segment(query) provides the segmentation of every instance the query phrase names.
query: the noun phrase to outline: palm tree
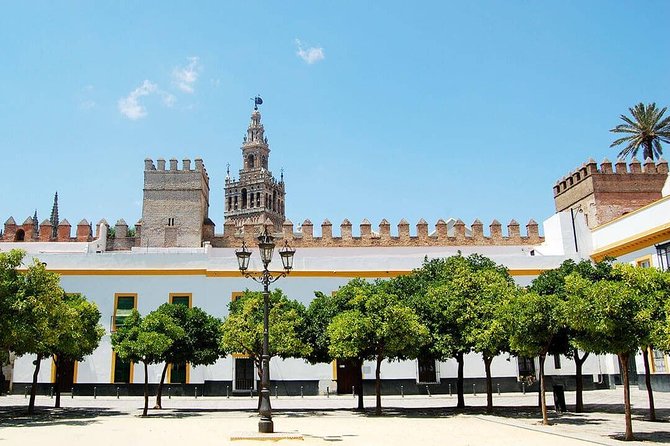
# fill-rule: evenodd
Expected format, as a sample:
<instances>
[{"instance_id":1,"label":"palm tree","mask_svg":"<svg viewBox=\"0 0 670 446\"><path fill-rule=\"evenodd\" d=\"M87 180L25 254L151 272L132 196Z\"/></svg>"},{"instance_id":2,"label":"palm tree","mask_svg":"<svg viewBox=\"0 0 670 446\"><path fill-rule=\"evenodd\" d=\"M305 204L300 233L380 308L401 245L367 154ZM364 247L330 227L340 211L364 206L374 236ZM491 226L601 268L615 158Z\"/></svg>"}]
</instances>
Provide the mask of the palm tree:
<instances>
[{"instance_id":1,"label":"palm tree","mask_svg":"<svg viewBox=\"0 0 670 446\"><path fill-rule=\"evenodd\" d=\"M662 149L661 142L670 143L670 116L663 119L662 118L667 108L657 109L655 102L647 105L640 103L629 109L632 118L621 114L620 118L626 123L618 125L609 131L616 133L625 133L630 135L617 139L609 147L613 147L623 143L627 143L624 149L619 152L618 157L623 158L631 154L635 157L640 147L643 147L643 158L648 159L660 158L662 154Z\"/></svg>"}]
</instances>

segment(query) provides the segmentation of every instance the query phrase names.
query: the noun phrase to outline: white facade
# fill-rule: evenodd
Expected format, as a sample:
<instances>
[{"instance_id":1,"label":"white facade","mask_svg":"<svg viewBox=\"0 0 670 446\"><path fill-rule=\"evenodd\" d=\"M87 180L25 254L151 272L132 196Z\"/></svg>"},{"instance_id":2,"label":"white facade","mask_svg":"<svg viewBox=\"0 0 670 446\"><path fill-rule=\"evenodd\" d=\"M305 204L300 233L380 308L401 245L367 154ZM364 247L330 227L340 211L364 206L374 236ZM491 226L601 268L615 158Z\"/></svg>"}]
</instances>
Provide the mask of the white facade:
<instances>
[{"instance_id":1,"label":"white facade","mask_svg":"<svg viewBox=\"0 0 670 446\"><path fill-rule=\"evenodd\" d=\"M309 305L315 291L331 293L354 277L383 278L420 267L425 256L432 258L479 253L508 268L519 285L527 285L542 271L557 267L566 259L601 258L607 255L618 257L619 261L637 263L648 260L650 266L660 266L654 245L670 240L670 196L660 200L590 231L581 213L561 212L543 222L545 241L537 246L498 246L302 248L296 253L293 273L276 284L290 297ZM46 264L48 269L61 273L63 288L68 292L81 293L98 305L107 332L97 350L76 367L75 384L112 384L113 363L110 336L116 294L137 294L137 308L141 314L146 314L169 300L171 292L192 295L192 304L218 317L224 317L233 293L257 288L257 284L240 276L233 248L134 248L130 251L105 252L105 240L79 243L9 242L0 245L2 252L19 247ZM271 380L280 382L318 381L319 391L335 389L336 369L330 364L310 365L299 359L280 360L276 358L271 361ZM226 356L213 365L191 368L188 384L234 381L234 358ZM584 375L592 376L593 382L600 385L604 378L619 373L615 357L591 355L584 366ZM417 361L383 363L381 374L384 380L418 380ZM495 378L518 379L519 366L515 358L502 355L493 361L492 372ZM15 383L30 383L34 357L27 355L15 360L12 378ZM465 378L476 379L485 377L480 355L469 354L465 363ZM547 375L574 376L574 362L561 357L559 369L549 357L546 364ZM456 360L438 363L437 381L456 378ZM39 376L39 383L51 383L53 378L50 361L44 359ZM159 381L162 365L149 366L149 381L155 383ZM134 367L132 383L143 382L143 367ZM365 379L374 379L374 365L366 363L363 369ZM253 255L250 270L260 269L258 257ZM658 373L667 373L667 357L665 368L658 366ZM637 370L643 370L640 356ZM97 233L107 234L104 227Z\"/></svg>"}]
</instances>

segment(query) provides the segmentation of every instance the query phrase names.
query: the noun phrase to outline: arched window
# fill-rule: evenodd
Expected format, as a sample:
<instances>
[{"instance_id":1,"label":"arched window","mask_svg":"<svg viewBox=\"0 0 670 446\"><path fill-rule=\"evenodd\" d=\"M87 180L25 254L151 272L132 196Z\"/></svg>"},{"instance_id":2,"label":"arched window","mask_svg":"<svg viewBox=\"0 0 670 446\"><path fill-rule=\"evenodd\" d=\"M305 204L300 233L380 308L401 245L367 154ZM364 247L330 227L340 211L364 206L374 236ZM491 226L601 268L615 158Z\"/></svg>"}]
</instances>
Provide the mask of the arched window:
<instances>
[{"instance_id":1,"label":"arched window","mask_svg":"<svg viewBox=\"0 0 670 446\"><path fill-rule=\"evenodd\" d=\"M247 192L246 188L243 188L241 192L241 197L242 195L241 202L242 200L241 208L244 209L247 207Z\"/></svg>"},{"instance_id":2,"label":"arched window","mask_svg":"<svg viewBox=\"0 0 670 446\"><path fill-rule=\"evenodd\" d=\"M228 198L227 209L229 212L232 208L232 197L229 196Z\"/></svg>"},{"instance_id":3,"label":"arched window","mask_svg":"<svg viewBox=\"0 0 670 446\"><path fill-rule=\"evenodd\" d=\"M276 212L277 210L277 200L276 191L273 191L272 204L272 210Z\"/></svg>"},{"instance_id":4,"label":"arched window","mask_svg":"<svg viewBox=\"0 0 670 446\"><path fill-rule=\"evenodd\" d=\"M25 231L22 229L18 229L16 232L14 241L24 241L25 239Z\"/></svg>"}]
</instances>

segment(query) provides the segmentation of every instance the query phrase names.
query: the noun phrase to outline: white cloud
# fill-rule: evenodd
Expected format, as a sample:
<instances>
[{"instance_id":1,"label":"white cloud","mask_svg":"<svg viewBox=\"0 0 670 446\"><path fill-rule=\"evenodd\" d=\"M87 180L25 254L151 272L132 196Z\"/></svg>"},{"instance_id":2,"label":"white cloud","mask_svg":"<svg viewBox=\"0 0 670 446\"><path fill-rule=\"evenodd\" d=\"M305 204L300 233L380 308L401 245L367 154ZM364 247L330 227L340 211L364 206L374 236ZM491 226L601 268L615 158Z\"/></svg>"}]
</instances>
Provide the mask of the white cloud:
<instances>
[{"instance_id":1,"label":"white cloud","mask_svg":"<svg viewBox=\"0 0 670 446\"><path fill-rule=\"evenodd\" d=\"M302 43L299 39L295 39L295 42L298 48L296 54L308 64L313 64L324 59L325 59L325 53L323 47L315 47L303 48Z\"/></svg>"},{"instance_id":2,"label":"white cloud","mask_svg":"<svg viewBox=\"0 0 670 446\"><path fill-rule=\"evenodd\" d=\"M155 93L158 89L157 85L146 79L141 85L130 93L127 97L119 99L118 104L119 111L128 118L132 120L139 120L147 115L146 109L139 101L140 98Z\"/></svg>"},{"instance_id":3,"label":"white cloud","mask_svg":"<svg viewBox=\"0 0 670 446\"><path fill-rule=\"evenodd\" d=\"M189 63L184 67L175 67L172 74L173 82L181 91L190 94L194 92L194 87L202 68L199 62L199 57L188 57Z\"/></svg>"},{"instance_id":4,"label":"white cloud","mask_svg":"<svg viewBox=\"0 0 670 446\"><path fill-rule=\"evenodd\" d=\"M128 118L132 120L137 120L143 118L147 115L146 107L140 102L140 98L154 94L160 96L164 105L168 107L172 107L176 101L175 96L168 92L161 90L158 85L148 80L144 80L142 84L130 93L127 97L119 99L118 104L119 111Z\"/></svg>"}]
</instances>

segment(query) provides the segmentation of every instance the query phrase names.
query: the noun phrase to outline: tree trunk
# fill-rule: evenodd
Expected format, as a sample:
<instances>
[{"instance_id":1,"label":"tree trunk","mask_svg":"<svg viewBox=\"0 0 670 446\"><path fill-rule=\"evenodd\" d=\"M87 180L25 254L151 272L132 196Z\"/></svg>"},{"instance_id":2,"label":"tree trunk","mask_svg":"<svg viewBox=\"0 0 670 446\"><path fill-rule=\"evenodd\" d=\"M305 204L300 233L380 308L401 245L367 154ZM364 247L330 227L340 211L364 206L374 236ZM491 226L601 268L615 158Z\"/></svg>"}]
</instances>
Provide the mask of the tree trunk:
<instances>
[{"instance_id":1,"label":"tree trunk","mask_svg":"<svg viewBox=\"0 0 670 446\"><path fill-rule=\"evenodd\" d=\"M622 353L618 355L622 371L624 391L625 422L625 441L630 441L634 440L632 428L631 411L630 399L629 378L628 366L629 364L629 353Z\"/></svg>"},{"instance_id":2,"label":"tree trunk","mask_svg":"<svg viewBox=\"0 0 670 446\"><path fill-rule=\"evenodd\" d=\"M652 145L653 147L653 143L651 139L648 140L644 142L644 153L643 157L644 157L643 163L647 158L649 158L653 160L654 159L653 150Z\"/></svg>"},{"instance_id":3,"label":"tree trunk","mask_svg":"<svg viewBox=\"0 0 670 446\"><path fill-rule=\"evenodd\" d=\"M154 408L155 409L162 409L162 392L167 370L169 366L168 362L164 366L161 376L161 378L157 389L156 402Z\"/></svg>"},{"instance_id":4,"label":"tree trunk","mask_svg":"<svg viewBox=\"0 0 670 446\"><path fill-rule=\"evenodd\" d=\"M549 425L546 400L546 387L544 369L546 354L542 354L539 356L540 370L540 396L542 416L542 421L543 425Z\"/></svg>"},{"instance_id":5,"label":"tree trunk","mask_svg":"<svg viewBox=\"0 0 670 446\"><path fill-rule=\"evenodd\" d=\"M36 395L38 374L40 369L42 357L42 355L37 353L37 357L35 365L35 369L33 375L30 397L28 410L28 414L32 416L34 413L35 399Z\"/></svg>"},{"instance_id":6,"label":"tree trunk","mask_svg":"<svg viewBox=\"0 0 670 446\"><path fill-rule=\"evenodd\" d=\"M144 384L144 405L142 417L146 417L148 413L148 399L149 395L148 384L148 366L147 362L143 362L144 364L144 373L145 377Z\"/></svg>"},{"instance_id":7,"label":"tree trunk","mask_svg":"<svg viewBox=\"0 0 670 446\"><path fill-rule=\"evenodd\" d=\"M458 366L457 379L457 408L465 408L464 395L464 356L463 352L456 353L456 358Z\"/></svg>"},{"instance_id":8,"label":"tree trunk","mask_svg":"<svg viewBox=\"0 0 670 446\"><path fill-rule=\"evenodd\" d=\"M357 410L364 411L363 386L363 376L362 372L363 360L354 360L354 366L357 370L356 377L355 391L356 391L358 399L357 404Z\"/></svg>"},{"instance_id":9,"label":"tree trunk","mask_svg":"<svg viewBox=\"0 0 670 446\"><path fill-rule=\"evenodd\" d=\"M647 389L649 404L649 420L653 422L657 421L656 418L654 400L652 387L651 382L651 373L649 361L649 353L651 350L651 345L642 351L643 355L645 370L645 384Z\"/></svg>"},{"instance_id":10,"label":"tree trunk","mask_svg":"<svg viewBox=\"0 0 670 446\"><path fill-rule=\"evenodd\" d=\"M376 363L375 380L375 387L376 403L375 414L379 416L381 413L381 380L380 373L381 365L383 358L380 354L379 356L378 354Z\"/></svg>"},{"instance_id":11,"label":"tree trunk","mask_svg":"<svg viewBox=\"0 0 670 446\"><path fill-rule=\"evenodd\" d=\"M584 356L580 358L579 355L579 350L575 348L574 353L574 357L576 368L576 403L575 412L580 413L584 411L583 398L583 365L585 361L589 355L589 352L585 352Z\"/></svg>"},{"instance_id":12,"label":"tree trunk","mask_svg":"<svg viewBox=\"0 0 670 446\"><path fill-rule=\"evenodd\" d=\"M486 411L490 414L493 410L493 393L491 371L491 363L493 358L483 354L484 366L485 364L486 381L487 403Z\"/></svg>"},{"instance_id":13,"label":"tree trunk","mask_svg":"<svg viewBox=\"0 0 670 446\"><path fill-rule=\"evenodd\" d=\"M61 378L61 373L60 362L56 356L54 355L53 359L54 363L55 371L55 403L54 408L61 408L61 394L60 390L62 377Z\"/></svg>"}]
</instances>

